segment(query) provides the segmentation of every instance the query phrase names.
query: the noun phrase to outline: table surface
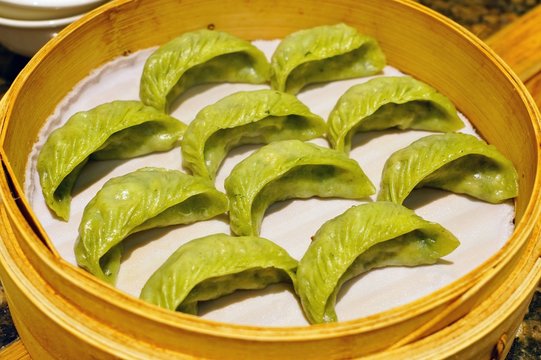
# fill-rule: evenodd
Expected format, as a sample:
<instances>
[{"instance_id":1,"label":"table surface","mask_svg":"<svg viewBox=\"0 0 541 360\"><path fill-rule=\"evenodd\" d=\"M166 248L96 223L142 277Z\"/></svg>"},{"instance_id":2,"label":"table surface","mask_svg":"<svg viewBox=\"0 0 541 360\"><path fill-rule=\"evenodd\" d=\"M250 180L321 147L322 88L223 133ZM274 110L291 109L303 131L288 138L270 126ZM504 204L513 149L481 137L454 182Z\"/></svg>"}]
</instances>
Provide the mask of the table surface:
<instances>
[{"instance_id":1,"label":"table surface","mask_svg":"<svg viewBox=\"0 0 541 360\"><path fill-rule=\"evenodd\" d=\"M419 0L419 2L445 15L459 23L481 38L485 39L506 25L512 22L536 6L541 4L541 0ZM512 360L528 360L541 358L541 288L538 288L530 305L529 310L519 328L517 335L507 359ZM0 97L5 93L14 79L29 59L13 53L0 45ZM0 349L14 342L18 337L17 333L12 321L2 288L0 287Z\"/></svg>"}]
</instances>

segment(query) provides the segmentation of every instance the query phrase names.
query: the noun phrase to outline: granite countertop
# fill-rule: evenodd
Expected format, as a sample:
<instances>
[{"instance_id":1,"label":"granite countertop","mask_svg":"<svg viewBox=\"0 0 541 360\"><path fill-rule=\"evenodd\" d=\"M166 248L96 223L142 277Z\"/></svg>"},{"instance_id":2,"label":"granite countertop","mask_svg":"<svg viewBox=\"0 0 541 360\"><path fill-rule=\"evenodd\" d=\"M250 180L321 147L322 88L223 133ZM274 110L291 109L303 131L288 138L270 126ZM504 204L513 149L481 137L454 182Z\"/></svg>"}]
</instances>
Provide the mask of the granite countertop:
<instances>
[{"instance_id":1,"label":"granite countertop","mask_svg":"<svg viewBox=\"0 0 541 360\"><path fill-rule=\"evenodd\" d=\"M537 5L541 4L541 0L419 0L419 2L451 18L467 28L482 39L485 39L504 26L510 23ZM520 326L507 360L531 360L541 358L541 287L538 287L524 320ZM0 97L5 93L18 73L26 64L28 58L12 53L0 45ZM0 348L9 344L18 338L17 333L12 321L2 288L0 287Z\"/></svg>"}]
</instances>

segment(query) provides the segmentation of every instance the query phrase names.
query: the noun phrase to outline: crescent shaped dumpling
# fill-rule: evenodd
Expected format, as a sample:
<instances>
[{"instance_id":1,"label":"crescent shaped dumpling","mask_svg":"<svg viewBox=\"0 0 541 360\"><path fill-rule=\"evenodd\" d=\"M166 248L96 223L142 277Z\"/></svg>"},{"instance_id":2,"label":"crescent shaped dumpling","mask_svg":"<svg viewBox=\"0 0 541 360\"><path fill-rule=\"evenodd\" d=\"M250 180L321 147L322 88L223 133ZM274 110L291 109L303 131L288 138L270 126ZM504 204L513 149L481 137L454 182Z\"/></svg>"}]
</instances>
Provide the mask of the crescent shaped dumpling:
<instances>
[{"instance_id":1,"label":"crescent shaped dumpling","mask_svg":"<svg viewBox=\"0 0 541 360\"><path fill-rule=\"evenodd\" d=\"M138 101L112 101L98 106L88 111L79 112L70 117L66 124L51 133L44 144L38 156L37 167L43 194L48 207L59 217L67 221L69 218L72 189L81 170L89 158L98 160L130 158L158 151L165 151L174 147L185 130L186 125L180 121Z\"/></svg>"},{"instance_id":2,"label":"crescent shaped dumpling","mask_svg":"<svg viewBox=\"0 0 541 360\"><path fill-rule=\"evenodd\" d=\"M340 215L324 223L314 236L305 254L299 262L297 273L296 291L300 298L303 311L311 324L337 321L335 310L336 296L345 282L369 270L389 266L414 266L434 263L440 258L452 252L460 243L455 236L438 224L426 221L401 205L389 202L373 202L352 207Z\"/></svg>"},{"instance_id":3,"label":"crescent shaped dumpling","mask_svg":"<svg viewBox=\"0 0 541 360\"><path fill-rule=\"evenodd\" d=\"M215 234L192 240L178 248L166 261L148 280L141 291L140 299L173 311L177 310L196 315L198 306L198 302L216 299L240 289L261 289L271 284L282 282L295 282L295 272L298 262L289 255L284 249L267 239L253 236L235 237L224 234Z\"/></svg>"},{"instance_id":4,"label":"crescent shaped dumpling","mask_svg":"<svg viewBox=\"0 0 541 360\"><path fill-rule=\"evenodd\" d=\"M280 43L273 54L271 60L272 71L271 76L271 88L294 94L298 93L305 85L312 83L319 83L351 78L373 75L379 73L386 65L385 55L374 38L360 33L353 27L342 23L334 25L325 25L297 31L285 37Z\"/></svg>"},{"instance_id":5,"label":"crescent shaped dumpling","mask_svg":"<svg viewBox=\"0 0 541 360\"><path fill-rule=\"evenodd\" d=\"M122 253L121 242L130 234L148 229L180 224L187 224L211 218L228 211L228 199L224 194L216 190L211 182L205 179L185 174L179 171L160 168L143 168L107 181L85 208L79 228L79 235L75 244L75 254L78 265L84 268L99 278L112 284L115 283Z\"/></svg>"},{"instance_id":6,"label":"crescent shaped dumpling","mask_svg":"<svg viewBox=\"0 0 541 360\"><path fill-rule=\"evenodd\" d=\"M189 88L199 84L224 82L261 84L269 82L270 70L270 65L263 52L249 42L227 33L214 30L202 29L185 33L163 45L149 56L144 66L140 84L140 98L146 104L163 111L168 111L170 103Z\"/></svg>"},{"instance_id":7,"label":"crescent shaped dumpling","mask_svg":"<svg viewBox=\"0 0 541 360\"><path fill-rule=\"evenodd\" d=\"M378 194L378 200L386 200L401 204L415 188L432 187L470 196L491 203L499 203L517 196L518 192L518 175L511 161L509 160L493 146L472 135L459 133L445 133L426 136L395 152L388 158L383 168L380 192Z\"/></svg>"},{"instance_id":8,"label":"crescent shaped dumpling","mask_svg":"<svg viewBox=\"0 0 541 360\"><path fill-rule=\"evenodd\" d=\"M214 179L220 165L227 154L233 147L245 144L258 144L287 139L309 140L323 135L326 130L326 123L322 118L312 112L293 95L278 91L265 89L253 91L241 91L225 97L217 102L202 109L188 126L181 143L183 165L195 175L207 178Z\"/></svg>"},{"instance_id":9,"label":"crescent shaped dumpling","mask_svg":"<svg viewBox=\"0 0 541 360\"><path fill-rule=\"evenodd\" d=\"M324 197L335 197L353 199L359 199L375 193L375 188L356 161L349 158L342 152L297 140L285 140L271 143L262 147L235 166L225 181L224 186L230 202L230 226L233 233L239 235L259 235L261 222L268 206L275 202L293 198L307 198L315 196Z\"/></svg>"},{"instance_id":10,"label":"crescent shaped dumpling","mask_svg":"<svg viewBox=\"0 0 541 360\"><path fill-rule=\"evenodd\" d=\"M463 121L459 118L455 106L449 99L427 84L408 76L399 76L395 77L378 77L361 84L355 85L350 88L340 97L328 118L328 135L332 148L348 153L350 151L352 138L355 133L392 128L422 130L444 132L456 131L464 127Z\"/></svg>"}]
</instances>

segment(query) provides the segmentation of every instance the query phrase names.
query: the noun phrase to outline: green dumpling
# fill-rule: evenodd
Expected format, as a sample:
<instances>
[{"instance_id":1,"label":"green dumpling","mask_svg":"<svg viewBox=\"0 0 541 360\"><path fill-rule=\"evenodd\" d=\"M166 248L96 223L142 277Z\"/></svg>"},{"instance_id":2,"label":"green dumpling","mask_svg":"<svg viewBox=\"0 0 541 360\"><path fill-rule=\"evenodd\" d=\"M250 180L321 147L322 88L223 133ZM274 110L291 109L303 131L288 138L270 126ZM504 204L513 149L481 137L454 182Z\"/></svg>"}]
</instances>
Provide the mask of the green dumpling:
<instances>
[{"instance_id":1,"label":"green dumpling","mask_svg":"<svg viewBox=\"0 0 541 360\"><path fill-rule=\"evenodd\" d=\"M215 299L230 294L239 289L261 289L271 284L282 282L294 282L297 262L283 249L269 240L255 236L235 237L223 234L215 234L192 240L182 246L169 257L166 261L148 280L141 291L140 299L173 311L177 310L197 315L198 301L205 301Z\"/></svg>"},{"instance_id":2,"label":"green dumpling","mask_svg":"<svg viewBox=\"0 0 541 360\"><path fill-rule=\"evenodd\" d=\"M287 139L309 140L323 135L326 129L326 125L323 119L312 112L293 95L274 90L258 90L237 92L222 99L217 102L202 109L188 126L181 144L183 165L195 175L213 179L228 151L237 146L244 144L258 144Z\"/></svg>"},{"instance_id":3,"label":"green dumpling","mask_svg":"<svg viewBox=\"0 0 541 360\"><path fill-rule=\"evenodd\" d=\"M426 221L401 205L388 202L374 202L352 207L342 214L324 223L315 235L305 254L298 264L296 290L301 300L303 311L311 324L337 321L335 306L337 294L344 283L357 276L372 269L390 266L414 266L435 263L440 258L451 252L460 244L454 235L438 224Z\"/></svg>"},{"instance_id":4,"label":"green dumpling","mask_svg":"<svg viewBox=\"0 0 541 360\"><path fill-rule=\"evenodd\" d=\"M182 122L138 101L114 101L96 107L91 110L77 113L70 117L64 126L52 132L40 151L37 162L37 168L44 197L49 208L59 217L65 220L69 218L72 188L81 170L89 159L120 159L134 157L158 151L165 151L174 147L187 126Z\"/></svg>"},{"instance_id":5,"label":"green dumpling","mask_svg":"<svg viewBox=\"0 0 541 360\"><path fill-rule=\"evenodd\" d=\"M271 79L272 88L294 94L298 93L306 84L317 83L372 75L380 72L386 66L386 59L376 40L369 36L361 34L354 28L341 23L334 25L326 25L298 31L289 35L282 40L273 54L271 61L272 72Z\"/></svg>"},{"instance_id":6,"label":"green dumpling","mask_svg":"<svg viewBox=\"0 0 541 360\"><path fill-rule=\"evenodd\" d=\"M342 152L297 140L284 140L265 145L235 166L225 181L225 189L230 202L230 225L233 233L239 235L259 235L262 218L267 208L274 202L294 198L308 198L313 196L358 199L374 194L375 187L365 174L357 162L349 158Z\"/></svg>"},{"instance_id":7,"label":"green dumpling","mask_svg":"<svg viewBox=\"0 0 541 360\"><path fill-rule=\"evenodd\" d=\"M333 148L347 153L350 151L352 138L356 132L364 132L391 128L410 129L444 132L456 131L464 127L464 124L458 115L454 104L447 98L429 85L408 76L401 76L397 77L378 77L361 84L356 85L347 90L339 99L329 116L328 123L329 140Z\"/></svg>"},{"instance_id":8,"label":"green dumpling","mask_svg":"<svg viewBox=\"0 0 541 360\"><path fill-rule=\"evenodd\" d=\"M148 229L179 224L187 224L212 218L227 211L229 202L224 194L216 190L211 182L202 178L190 176L179 171L159 168L144 168L107 181L85 208L79 228L79 234L75 246L76 259L78 264L101 279L112 284L116 282L122 251L121 242L130 234Z\"/></svg>"},{"instance_id":9,"label":"green dumpling","mask_svg":"<svg viewBox=\"0 0 541 360\"><path fill-rule=\"evenodd\" d=\"M512 163L493 146L472 135L457 133L447 133L427 136L392 154L386 162L382 173L381 188L378 194L378 200L386 200L401 204L415 188L430 187L447 190L456 193L465 194L490 203L499 203L518 196L518 175Z\"/></svg>"},{"instance_id":10,"label":"green dumpling","mask_svg":"<svg viewBox=\"0 0 541 360\"><path fill-rule=\"evenodd\" d=\"M249 42L227 33L213 30L203 29L185 33L163 45L150 55L144 66L140 86L140 98L146 104L163 111L168 111L170 103L189 88L199 84L224 82L261 84L268 82L270 74L270 65L264 54Z\"/></svg>"}]
</instances>

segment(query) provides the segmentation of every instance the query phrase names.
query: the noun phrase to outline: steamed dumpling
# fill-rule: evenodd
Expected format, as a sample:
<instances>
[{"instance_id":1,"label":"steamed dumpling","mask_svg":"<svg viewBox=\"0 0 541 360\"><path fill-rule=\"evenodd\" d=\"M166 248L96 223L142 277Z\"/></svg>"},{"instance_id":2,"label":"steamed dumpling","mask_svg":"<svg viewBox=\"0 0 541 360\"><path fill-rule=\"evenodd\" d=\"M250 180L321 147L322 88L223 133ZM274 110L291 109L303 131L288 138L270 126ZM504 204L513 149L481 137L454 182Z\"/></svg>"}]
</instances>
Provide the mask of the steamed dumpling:
<instances>
[{"instance_id":1,"label":"steamed dumpling","mask_svg":"<svg viewBox=\"0 0 541 360\"><path fill-rule=\"evenodd\" d=\"M264 146L235 166L225 181L225 189L230 202L230 225L233 233L239 235L259 235L261 222L268 206L275 202L293 198L307 198L315 196L324 197L335 197L353 199L360 199L375 193L375 187L365 174L357 162L349 158L342 152L297 140L286 140L272 143Z\"/></svg>"},{"instance_id":2,"label":"steamed dumpling","mask_svg":"<svg viewBox=\"0 0 541 360\"><path fill-rule=\"evenodd\" d=\"M297 291L306 317L311 324L337 321L335 306L337 295L345 282L369 270L389 266L415 266L425 264L434 264L437 260L453 251L460 244L454 235L438 224L426 221L407 208L390 202L373 202L352 207L342 214L324 223L315 235L305 254L299 263L297 271Z\"/></svg>"},{"instance_id":3,"label":"steamed dumpling","mask_svg":"<svg viewBox=\"0 0 541 360\"><path fill-rule=\"evenodd\" d=\"M230 294L239 289L261 289L271 284L282 282L294 282L297 262L283 249L269 240L255 236L235 237L223 234L215 234L192 240L182 246L170 256L162 266L151 276L142 289L140 298L146 301L170 310L176 310L197 315L198 302L212 300Z\"/></svg>"},{"instance_id":4,"label":"steamed dumpling","mask_svg":"<svg viewBox=\"0 0 541 360\"><path fill-rule=\"evenodd\" d=\"M159 168L144 168L107 181L85 208L79 228L79 236L76 241L75 252L77 263L104 281L114 284L119 269L122 252L121 242L130 234L148 229L179 224L187 224L212 218L227 211L228 201L225 195L215 189L212 183L202 178L190 176L179 171Z\"/></svg>"},{"instance_id":5,"label":"steamed dumpling","mask_svg":"<svg viewBox=\"0 0 541 360\"><path fill-rule=\"evenodd\" d=\"M189 88L199 84L224 82L261 84L268 82L270 74L270 65L264 54L249 42L224 32L203 29L185 33L158 48L146 61L143 71L140 86L140 98L146 104L163 111L168 111L170 103Z\"/></svg>"},{"instance_id":6,"label":"steamed dumpling","mask_svg":"<svg viewBox=\"0 0 541 360\"><path fill-rule=\"evenodd\" d=\"M222 99L217 102L202 109L188 126L183 138L181 147L182 151L183 165L195 175L213 179L227 152L236 146L247 144L267 143L279 140L290 139L309 140L323 135L326 129L326 125L323 119L312 112L293 95L273 90L258 90L237 92Z\"/></svg>"},{"instance_id":7,"label":"steamed dumpling","mask_svg":"<svg viewBox=\"0 0 541 360\"><path fill-rule=\"evenodd\" d=\"M272 71L271 84L274 89L294 94L298 93L306 84L319 83L378 74L386 64L385 57L376 40L369 36L361 34L354 28L344 24L336 25L326 25L298 31L289 35L282 40L273 54L271 61Z\"/></svg>"},{"instance_id":8,"label":"steamed dumpling","mask_svg":"<svg viewBox=\"0 0 541 360\"><path fill-rule=\"evenodd\" d=\"M81 170L89 159L116 159L129 158L158 151L166 151L175 146L186 127L182 122L138 101L115 101L100 105L88 111L79 112L70 117L65 125L51 133L40 151L37 162L37 168L44 197L49 208L59 217L67 221L69 217L72 189Z\"/></svg>"},{"instance_id":9,"label":"steamed dumpling","mask_svg":"<svg viewBox=\"0 0 541 360\"><path fill-rule=\"evenodd\" d=\"M378 77L361 84L356 85L347 90L339 99L329 116L328 122L329 132L329 140L333 148L347 153L350 151L352 138L355 133L392 128L407 129L414 129L443 132L455 131L461 129L464 125L451 101L433 88L422 82L407 76L397 77Z\"/></svg>"},{"instance_id":10,"label":"steamed dumpling","mask_svg":"<svg viewBox=\"0 0 541 360\"><path fill-rule=\"evenodd\" d=\"M512 163L493 146L472 135L459 133L447 133L427 136L416 141L391 155L384 166L378 200L387 200L401 204L415 188L430 187L447 190L456 193L465 194L490 203L499 203L517 196L518 192L518 175Z\"/></svg>"}]
</instances>

